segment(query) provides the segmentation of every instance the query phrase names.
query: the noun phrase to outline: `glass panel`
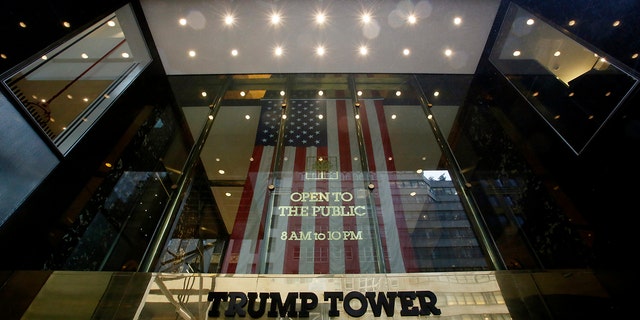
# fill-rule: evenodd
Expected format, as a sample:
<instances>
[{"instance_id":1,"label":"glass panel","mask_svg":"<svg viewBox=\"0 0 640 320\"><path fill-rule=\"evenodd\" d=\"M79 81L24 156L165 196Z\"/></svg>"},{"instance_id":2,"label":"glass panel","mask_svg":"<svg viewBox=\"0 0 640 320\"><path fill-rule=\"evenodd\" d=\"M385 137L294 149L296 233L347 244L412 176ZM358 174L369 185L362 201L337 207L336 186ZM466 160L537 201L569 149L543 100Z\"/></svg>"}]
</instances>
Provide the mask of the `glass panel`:
<instances>
[{"instance_id":1,"label":"glass panel","mask_svg":"<svg viewBox=\"0 0 640 320\"><path fill-rule=\"evenodd\" d=\"M265 75L235 75L217 111L203 101L192 100L190 107L182 107L194 137L198 137L210 114L216 116L200 155L213 195L230 237L219 272L246 274L339 274L434 271L439 270L482 270L488 266L448 171L448 167L409 75L353 75L325 74ZM433 113L448 119L457 113L459 107L444 105L431 108ZM448 135L451 127L446 127L443 135Z\"/></svg>"},{"instance_id":2,"label":"glass panel","mask_svg":"<svg viewBox=\"0 0 640 320\"><path fill-rule=\"evenodd\" d=\"M100 116L125 88L150 61L150 57L145 45L130 7L126 6L60 46L47 51L25 67L11 74L3 83L21 103L46 136L50 138L62 153L66 154L76 142Z\"/></svg>"},{"instance_id":3,"label":"glass panel","mask_svg":"<svg viewBox=\"0 0 640 320\"><path fill-rule=\"evenodd\" d=\"M490 60L544 119L577 154L583 151L594 136L637 84L637 79L621 69L601 53L591 50L558 29L516 5L510 4L495 45L492 50Z\"/></svg>"}]
</instances>

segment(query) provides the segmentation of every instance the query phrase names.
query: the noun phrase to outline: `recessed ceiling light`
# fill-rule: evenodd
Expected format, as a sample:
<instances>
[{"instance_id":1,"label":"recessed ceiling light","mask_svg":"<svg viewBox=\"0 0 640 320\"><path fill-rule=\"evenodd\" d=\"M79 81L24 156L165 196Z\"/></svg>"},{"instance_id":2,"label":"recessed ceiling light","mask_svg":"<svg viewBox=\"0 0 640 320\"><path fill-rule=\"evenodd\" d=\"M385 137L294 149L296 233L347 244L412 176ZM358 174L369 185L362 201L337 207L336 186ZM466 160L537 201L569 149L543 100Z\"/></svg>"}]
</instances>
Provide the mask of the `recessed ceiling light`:
<instances>
[{"instance_id":1,"label":"recessed ceiling light","mask_svg":"<svg viewBox=\"0 0 640 320\"><path fill-rule=\"evenodd\" d=\"M180 25L185 26L187 24L187 20L184 18L180 18L182 19L178 19L180 20L178 21Z\"/></svg>"},{"instance_id":2,"label":"recessed ceiling light","mask_svg":"<svg viewBox=\"0 0 640 320\"><path fill-rule=\"evenodd\" d=\"M196 52L194 50L190 50L188 53L188 54L190 57L194 57L196 56Z\"/></svg>"},{"instance_id":3,"label":"recessed ceiling light","mask_svg":"<svg viewBox=\"0 0 640 320\"><path fill-rule=\"evenodd\" d=\"M535 23L534 19L531 19L531 18L527 20L526 23L528 25L533 25Z\"/></svg>"},{"instance_id":4,"label":"recessed ceiling light","mask_svg":"<svg viewBox=\"0 0 640 320\"><path fill-rule=\"evenodd\" d=\"M555 53L554 51L554 56L556 56L556 57L561 55L561 52L560 51L556 51Z\"/></svg>"},{"instance_id":5,"label":"recessed ceiling light","mask_svg":"<svg viewBox=\"0 0 640 320\"><path fill-rule=\"evenodd\" d=\"M569 26L574 26L576 23L576 21L574 20L570 20L568 23Z\"/></svg>"},{"instance_id":6,"label":"recessed ceiling light","mask_svg":"<svg viewBox=\"0 0 640 320\"><path fill-rule=\"evenodd\" d=\"M439 97L439 91L434 91L433 96L437 97L438 95Z\"/></svg>"},{"instance_id":7,"label":"recessed ceiling light","mask_svg":"<svg viewBox=\"0 0 640 320\"><path fill-rule=\"evenodd\" d=\"M107 24L109 27L113 27L117 24L113 21L111 20L107 22Z\"/></svg>"},{"instance_id":8,"label":"recessed ceiling light","mask_svg":"<svg viewBox=\"0 0 640 320\"><path fill-rule=\"evenodd\" d=\"M278 25L280 24L282 19L280 13L276 12L273 12L270 16L270 21L272 25Z\"/></svg>"},{"instance_id":9,"label":"recessed ceiling light","mask_svg":"<svg viewBox=\"0 0 640 320\"><path fill-rule=\"evenodd\" d=\"M246 94L245 91L241 91L240 94L243 98Z\"/></svg>"},{"instance_id":10,"label":"recessed ceiling light","mask_svg":"<svg viewBox=\"0 0 640 320\"><path fill-rule=\"evenodd\" d=\"M83 59L87 59L89 57L86 53L82 53L81 56Z\"/></svg>"},{"instance_id":11,"label":"recessed ceiling light","mask_svg":"<svg viewBox=\"0 0 640 320\"><path fill-rule=\"evenodd\" d=\"M360 96L362 96L363 92L361 91L357 91L357 95Z\"/></svg>"},{"instance_id":12,"label":"recessed ceiling light","mask_svg":"<svg viewBox=\"0 0 640 320\"><path fill-rule=\"evenodd\" d=\"M321 90L319 90L318 93L319 96L323 96L324 92Z\"/></svg>"},{"instance_id":13,"label":"recessed ceiling light","mask_svg":"<svg viewBox=\"0 0 640 320\"><path fill-rule=\"evenodd\" d=\"M372 17L371 17L370 13L363 13L361 16L361 21L365 24L367 24L371 22L372 21Z\"/></svg>"},{"instance_id":14,"label":"recessed ceiling light","mask_svg":"<svg viewBox=\"0 0 640 320\"><path fill-rule=\"evenodd\" d=\"M401 91L396 91L395 95L398 96L402 95L401 94Z\"/></svg>"},{"instance_id":15,"label":"recessed ceiling light","mask_svg":"<svg viewBox=\"0 0 640 320\"><path fill-rule=\"evenodd\" d=\"M521 55L521 52L519 50L515 50L513 53L513 56L517 56L516 57Z\"/></svg>"},{"instance_id":16,"label":"recessed ceiling light","mask_svg":"<svg viewBox=\"0 0 640 320\"><path fill-rule=\"evenodd\" d=\"M325 52L325 48L322 46L318 46L316 49L316 54L319 56L323 56Z\"/></svg>"},{"instance_id":17,"label":"recessed ceiling light","mask_svg":"<svg viewBox=\"0 0 640 320\"><path fill-rule=\"evenodd\" d=\"M460 25L462 22L462 18L460 17L454 17L453 22L456 25Z\"/></svg>"},{"instance_id":18,"label":"recessed ceiling light","mask_svg":"<svg viewBox=\"0 0 640 320\"><path fill-rule=\"evenodd\" d=\"M238 55L238 51L237 49L233 49L232 51L231 49L231 54L232 56L236 56Z\"/></svg>"},{"instance_id":19,"label":"recessed ceiling light","mask_svg":"<svg viewBox=\"0 0 640 320\"><path fill-rule=\"evenodd\" d=\"M638 57L639 54L638 53L634 53L631 57L633 59L639 58Z\"/></svg>"},{"instance_id":20,"label":"recessed ceiling light","mask_svg":"<svg viewBox=\"0 0 640 320\"><path fill-rule=\"evenodd\" d=\"M282 47L279 46L274 49L274 54L277 56L281 56L283 53L283 51Z\"/></svg>"},{"instance_id":21,"label":"recessed ceiling light","mask_svg":"<svg viewBox=\"0 0 640 320\"><path fill-rule=\"evenodd\" d=\"M410 55L410 49L406 48L404 49L403 50L403 55L407 56Z\"/></svg>"},{"instance_id":22,"label":"recessed ceiling light","mask_svg":"<svg viewBox=\"0 0 640 320\"><path fill-rule=\"evenodd\" d=\"M359 51L360 55L364 55L363 56L368 54L368 48L365 46L361 46L359 49Z\"/></svg>"},{"instance_id":23,"label":"recessed ceiling light","mask_svg":"<svg viewBox=\"0 0 640 320\"><path fill-rule=\"evenodd\" d=\"M451 56L453 52L452 51L451 49L446 49L444 52L445 55L447 56Z\"/></svg>"},{"instance_id":24,"label":"recessed ceiling light","mask_svg":"<svg viewBox=\"0 0 640 320\"><path fill-rule=\"evenodd\" d=\"M69 22L65 21L62 23L65 28L70 28L71 24Z\"/></svg>"},{"instance_id":25,"label":"recessed ceiling light","mask_svg":"<svg viewBox=\"0 0 640 320\"><path fill-rule=\"evenodd\" d=\"M317 12L315 16L315 20L318 25L323 25L326 21L326 16L324 12Z\"/></svg>"},{"instance_id":26,"label":"recessed ceiling light","mask_svg":"<svg viewBox=\"0 0 640 320\"><path fill-rule=\"evenodd\" d=\"M224 21L226 25L233 25L235 21L235 17L233 15L229 14L228 14L224 17Z\"/></svg>"},{"instance_id":27,"label":"recessed ceiling light","mask_svg":"<svg viewBox=\"0 0 640 320\"><path fill-rule=\"evenodd\" d=\"M245 114L245 119L248 120L252 119L251 118L251 116L247 114L246 116Z\"/></svg>"},{"instance_id":28,"label":"recessed ceiling light","mask_svg":"<svg viewBox=\"0 0 640 320\"><path fill-rule=\"evenodd\" d=\"M408 23L413 24L415 24L417 21L417 17L415 15L411 14L412 15L409 15L407 19Z\"/></svg>"},{"instance_id":29,"label":"recessed ceiling light","mask_svg":"<svg viewBox=\"0 0 640 320\"><path fill-rule=\"evenodd\" d=\"M207 92L206 91L202 91L201 94L202 97L206 97L207 96Z\"/></svg>"},{"instance_id":30,"label":"recessed ceiling light","mask_svg":"<svg viewBox=\"0 0 640 320\"><path fill-rule=\"evenodd\" d=\"M219 172L217 173L221 174L225 174L225 171L221 169L217 171Z\"/></svg>"},{"instance_id":31,"label":"recessed ceiling light","mask_svg":"<svg viewBox=\"0 0 640 320\"><path fill-rule=\"evenodd\" d=\"M612 26L617 27L621 24L621 21L617 20L613 22Z\"/></svg>"},{"instance_id":32,"label":"recessed ceiling light","mask_svg":"<svg viewBox=\"0 0 640 320\"><path fill-rule=\"evenodd\" d=\"M285 91L280 91L280 95L283 96L285 95Z\"/></svg>"}]
</instances>

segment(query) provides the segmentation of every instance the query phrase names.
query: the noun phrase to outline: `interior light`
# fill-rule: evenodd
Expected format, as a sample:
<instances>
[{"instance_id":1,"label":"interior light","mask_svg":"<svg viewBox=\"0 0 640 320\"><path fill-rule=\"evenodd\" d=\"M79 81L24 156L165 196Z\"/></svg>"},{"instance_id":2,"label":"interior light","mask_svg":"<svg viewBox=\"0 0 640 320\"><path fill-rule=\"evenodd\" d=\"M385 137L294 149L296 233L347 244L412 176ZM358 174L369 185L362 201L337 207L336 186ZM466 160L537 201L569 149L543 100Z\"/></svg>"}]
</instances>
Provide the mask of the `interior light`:
<instances>
[{"instance_id":1,"label":"interior light","mask_svg":"<svg viewBox=\"0 0 640 320\"><path fill-rule=\"evenodd\" d=\"M180 20L179 18L179 24L183 26L185 26L187 24L187 20L185 18L181 18Z\"/></svg>"},{"instance_id":2,"label":"interior light","mask_svg":"<svg viewBox=\"0 0 640 320\"><path fill-rule=\"evenodd\" d=\"M89 57L86 53L82 53L81 56L83 59L87 59Z\"/></svg>"},{"instance_id":3,"label":"interior light","mask_svg":"<svg viewBox=\"0 0 640 320\"><path fill-rule=\"evenodd\" d=\"M554 54L555 57L556 55L556 57L561 55L561 52L560 51L556 51Z\"/></svg>"},{"instance_id":4,"label":"interior light","mask_svg":"<svg viewBox=\"0 0 640 320\"><path fill-rule=\"evenodd\" d=\"M238 51L237 49L233 49L232 51L231 49L231 54L232 56L236 56L238 55Z\"/></svg>"},{"instance_id":5,"label":"interior light","mask_svg":"<svg viewBox=\"0 0 640 320\"><path fill-rule=\"evenodd\" d=\"M209 114L208 119L213 120L214 116L213 118L213 115L210 115Z\"/></svg>"},{"instance_id":6,"label":"interior light","mask_svg":"<svg viewBox=\"0 0 640 320\"><path fill-rule=\"evenodd\" d=\"M324 92L321 90L319 90L318 93L319 96L323 96Z\"/></svg>"},{"instance_id":7,"label":"interior light","mask_svg":"<svg viewBox=\"0 0 640 320\"><path fill-rule=\"evenodd\" d=\"M228 25L233 25L233 22L234 24L235 19L232 15L228 14L227 14L224 19L225 24Z\"/></svg>"},{"instance_id":8,"label":"interior light","mask_svg":"<svg viewBox=\"0 0 640 320\"><path fill-rule=\"evenodd\" d=\"M396 91L395 95L398 96L402 95L401 94L401 91L397 90L399 91Z\"/></svg>"},{"instance_id":9,"label":"interior light","mask_svg":"<svg viewBox=\"0 0 640 320\"><path fill-rule=\"evenodd\" d=\"M446 49L444 53L446 57L447 56L451 56L452 54L452 50L450 49Z\"/></svg>"},{"instance_id":10,"label":"interior light","mask_svg":"<svg viewBox=\"0 0 640 320\"><path fill-rule=\"evenodd\" d=\"M201 93L202 97L206 97L207 96L207 92L206 91L202 91Z\"/></svg>"},{"instance_id":11,"label":"interior light","mask_svg":"<svg viewBox=\"0 0 640 320\"><path fill-rule=\"evenodd\" d=\"M229 196L230 198L231 194L230 192L226 192L225 194L228 198Z\"/></svg>"},{"instance_id":12,"label":"interior light","mask_svg":"<svg viewBox=\"0 0 640 320\"><path fill-rule=\"evenodd\" d=\"M225 174L225 171L221 169L217 171L219 172L217 173L221 174Z\"/></svg>"},{"instance_id":13,"label":"interior light","mask_svg":"<svg viewBox=\"0 0 640 320\"><path fill-rule=\"evenodd\" d=\"M355 119L360 119L360 117L357 113L355 116Z\"/></svg>"},{"instance_id":14,"label":"interior light","mask_svg":"<svg viewBox=\"0 0 640 320\"><path fill-rule=\"evenodd\" d=\"M576 21L574 20L570 20L568 23L569 26L574 26L576 23Z\"/></svg>"},{"instance_id":15,"label":"interior light","mask_svg":"<svg viewBox=\"0 0 640 320\"><path fill-rule=\"evenodd\" d=\"M19 21L19 26L23 28L26 28L27 27L26 23L25 23L21 21L20 23Z\"/></svg>"},{"instance_id":16,"label":"interior light","mask_svg":"<svg viewBox=\"0 0 640 320\"><path fill-rule=\"evenodd\" d=\"M196 52L194 50L190 50L188 53L188 54L190 57L194 57L196 56Z\"/></svg>"},{"instance_id":17,"label":"interior light","mask_svg":"<svg viewBox=\"0 0 640 320\"><path fill-rule=\"evenodd\" d=\"M414 14L408 16L407 21L411 24L415 24L417 22L417 18Z\"/></svg>"},{"instance_id":18,"label":"interior light","mask_svg":"<svg viewBox=\"0 0 640 320\"><path fill-rule=\"evenodd\" d=\"M276 47L274 51L274 54L277 56L281 56L283 53L283 49L280 47Z\"/></svg>"},{"instance_id":19,"label":"interior light","mask_svg":"<svg viewBox=\"0 0 640 320\"><path fill-rule=\"evenodd\" d=\"M372 18L370 14L368 13L363 13L361 17L361 21L365 24L367 24L371 22Z\"/></svg>"},{"instance_id":20,"label":"interior light","mask_svg":"<svg viewBox=\"0 0 640 320\"><path fill-rule=\"evenodd\" d=\"M326 17L324 13L323 12L319 12L318 14L317 12L315 19L317 24L321 25L325 23L326 21Z\"/></svg>"},{"instance_id":21,"label":"interior light","mask_svg":"<svg viewBox=\"0 0 640 320\"><path fill-rule=\"evenodd\" d=\"M459 17L455 17L453 21L454 24L456 25L460 25L462 21L463 20Z\"/></svg>"},{"instance_id":22,"label":"interior light","mask_svg":"<svg viewBox=\"0 0 640 320\"><path fill-rule=\"evenodd\" d=\"M528 25L533 25L534 23L534 19L531 19L531 18L527 20L526 23Z\"/></svg>"},{"instance_id":23,"label":"interior light","mask_svg":"<svg viewBox=\"0 0 640 320\"><path fill-rule=\"evenodd\" d=\"M410 53L410 49L406 48L404 49L403 50L403 55L408 56Z\"/></svg>"},{"instance_id":24,"label":"interior light","mask_svg":"<svg viewBox=\"0 0 640 320\"><path fill-rule=\"evenodd\" d=\"M412 192L410 192L410 196L412 196L412 197L416 195L416 192L414 191Z\"/></svg>"},{"instance_id":25,"label":"interior light","mask_svg":"<svg viewBox=\"0 0 640 320\"><path fill-rule=\"evenodd\" d=\"M250 115L246 114L248 115L245 115L245 119L249 120L251 118Z\"/></svg>"},{"instance_id":26,"label":"interior light","mask_svg":"<svg viewBox=\"0 0 640 320\"><path fill-rule=\"evenodd\" d=\"M367 47L365 46L361 46L359 49L359 53L364 56L365 55L367 55L368 51Z\"/></svg>"},{"instance_id":27,"label":"interior light","mask_svg":"<svg viewBox=\"0 0 640 320\"><path fill-rule=\"evenodd\" d=\"M362 96L363 92L361 91L357 91L357 95L360 96Z\"/></svg>"},{"instance_id":28,"label":"interior light","mask_svg":"<svg viewBox=\"0 0 640 320\"><path fill-rule=\"evenodd\" d=\"M46 55L44 55L40 58L43 60L47 60L48 59Z\"/></svg>"},{"instance_id":29,"label":"interior light","mask_svg":"<svg viewBox=\"0 0 640 320\"><path fill-rule=\"evenodd\" d=\"M280 91L280 95L283 96L285 95L285 91Z\"/></svg>"},{"instance_id":30,"label":"interior light","mask_svg":"<svg viewBox=\"0 0 640 320\"><path fill-rule=\"evenodd\" d=\"M240 96L244 97L246 95L245 91L241 91L240 94Z\"/></svg>"},{"instance_id":31,"label":"interior light","mask_svg":"<svg viewBox=\"0 0 640 320\"><path fill-rule=\"evenodd\" d=\"M612 26L617 27L621 24L621 21L617 20L613 22Z\"/></svg>"},{"instance_id":32,"label":"interior light","mask_svg":"<svg viewBox=\"0 0 640 320\"><path fill-rule=\"evenodd\" d=\"M638 57L639 54L638 53L634 53L631 57L633 59L639 58Z\"/></svg>"},{"instance_id":33,"label":"interior light","mask_svg":"<svg viewBox=\"0 0 640 320\"><path fill-rule=\"evenodd\" d=\"M517 56L516 57L521 55L521 51L517 50L516 49L513 53L513 56Z\"/></svg>"},{"instance_id":34,"label":"interior light","mask_svg":"<svg viewBox=\"0 0 640 320\"><path fill-rule=\"evenodd\" d=\"M397 117L396 113L395 115L394 113L392 116L391 114L391 119L396 119Z\"/></svg>"},{"instance_id":35,"label":"interior light","mask_svg":"<svg viewBox=\"0 0 640 320\"><path fill-rule=\"evenodd\" d=\"M435 97L439 96L439 91L434 91L433 96Z\"/></svg>"},{"instance_id":36,"label":"interior light","mask_svg":"<svg viewBox=\"0 0 640 320\"><path fill-rule=\"evenodd\" d=\"M316 53L319 57L320 56L324 55L325 51L324 47L320 46L319 45L316 49Z\"/></svg>"},{"instance_id":37,"label":"interior light","mask_svg":"<svg viewBox=\"0 0 640 320\"><path fill-rule=\"evenodd\" d=\"M322 120L324 117L321 113L320 115L319 113L318 118Z\"/></svg>"},{"instance_id":38,"label":"interior light","mask_svg":"<svg viewBox=\"0 0 640 320\"><path fill-rule=\"evenodd\" d=\"M124 58L128 58L130 57L129 53L125 52L124 52L120 55Z\"/></svg>"},{"instance_id":39,"label":"interior light","mask_svg":"<svg viewBox=\"0 0 640 320\"><path fill-rule=\"evenodd\" d=\"M65 28L70 28L71 24L69 22L65 21L62 23Z\"/></svg>"},{"instance_id":40,"label":"interior light","mask_svg":"<svg viewBox=\"0 0 640 320\"><path fill-rule=\"evenodd\" d=\"M109 27L113 27L117 24L113 21L111 20L107 22L107 24Z\"/></svg>"},{"instance_id":41,"label":"interior light","mask_svg":"<svg viewBox=\"0 0 640 320\"><path fill-rule=\"evenodd\" d=\"M281 22L281 18L279 13L275 12L271 14L270 20L272 25L277 25Z\"/></svg>"}]
</instances>

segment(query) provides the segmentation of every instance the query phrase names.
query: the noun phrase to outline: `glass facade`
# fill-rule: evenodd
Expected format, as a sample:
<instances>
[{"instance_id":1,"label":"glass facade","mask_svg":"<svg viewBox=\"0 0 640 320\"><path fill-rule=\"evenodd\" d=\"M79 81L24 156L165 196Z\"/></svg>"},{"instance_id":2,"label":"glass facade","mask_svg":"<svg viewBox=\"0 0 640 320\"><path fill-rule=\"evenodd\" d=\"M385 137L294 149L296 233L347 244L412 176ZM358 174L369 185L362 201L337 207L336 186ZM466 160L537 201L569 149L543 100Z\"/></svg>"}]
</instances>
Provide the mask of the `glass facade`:
<instances>
[{"instance_id":1,"label":"glass facade","mask_svg":"<svg viewBox=\"0 0 640 320\"><path fill-rule=\"evenodd\" d=\"M380 313L380 309L366 311L364 293L389 293L408 292L423 298L434 292L442 311L452 318L508 319L524 315L568 317L605 316L624 308L631 277L623 268L633 236L627 221L634 189L621 186L635 173L619 174L620 167L632 168L638 156L629 151L638 143L637 112L629 108L638 102L637 70L597 49L561 27L515 4L504 2L476 74L326 73L166 74L145 27L127 23L103 43L108 49L93 67L82 61L69 62L68 70L96 71L63 87L60 79L42 80L69 50L87 47L87 41L117 16L119 22L135 20L128 6L106 16L59 49L47 50L56 56L5 73L0 109L15 111L0 123L16 130L0 140L3 180L29 179L29 188L15 190L0 184L0 202L12 211L1 218L0 240L8 256L21 256L5 263L4 268L38 271L3 273L5 298L21 289L29 303L17 307L26 318L37 318L61 299L76 299L85 307L77 315L147 318L210 316L225 309L240 315L240 302L208 300L215 291L241 295L259 292L281 292L267 298L300 311L306 300L288 300L290 292L304 292L308 297L344 293L361 305L342 305L340 311L354 317ZM40 95L56 97L86 80L91 82L90 104L35 102ZM30 151L48 164L36 172L18 162ZM16 140L31 149L14 156L14 138L27 129L40 134ZM313 308L317 318L337 311L326 299ZM125 44L134 52L133 61L111 55ZM536 24L538 41L548 36L560 38L536 43L526 27ZM290 316L283 306L269 316ZM630 148L611 148L611 141L620 141ZM598 308L583 311L586 301ZM593 74L594 82L577 81ZM65 115L54 112L68 105ZM16 119L32 126L15 126Z\"/></svg>"}]
</instances>

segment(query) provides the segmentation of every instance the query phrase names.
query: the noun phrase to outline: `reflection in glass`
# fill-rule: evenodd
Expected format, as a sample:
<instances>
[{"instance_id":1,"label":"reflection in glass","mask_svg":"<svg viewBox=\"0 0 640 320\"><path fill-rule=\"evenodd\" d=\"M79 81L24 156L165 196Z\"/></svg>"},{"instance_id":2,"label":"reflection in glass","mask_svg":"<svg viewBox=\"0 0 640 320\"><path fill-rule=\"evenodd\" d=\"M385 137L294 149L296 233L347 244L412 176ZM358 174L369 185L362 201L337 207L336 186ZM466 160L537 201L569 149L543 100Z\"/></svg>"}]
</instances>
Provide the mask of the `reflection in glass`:
<instances>
[{"instance_id":1,"label":"reflection in glass","mask_svg":"<svg viewBox=\"0 0 640 320\"><path fill-rule=\"evenodd\" d=\"M117 96L123 89L121 83L130 76L134 76L149 62L150 58L141 40L141 36L129 7L125 6L64 44L48 51L28 65L13 73L3 81L46 135L53 141L62 153L66 153Z\"/></svg>"},{"instance_id":2,"label":"reflection in glass","mask_svg":"<svg viewBox=\"0 0 640 320\"><path fill-rule=\"evenodd\" d=\"M406 75L370 75L299 74L295 75L239 75L225 93L208 138L200 154L214 197L230 235L227 248L221 262L221 273L316 274L338 274L467 270L486 270L488 266L466 214L423 109ZM182 107L194 136L198 136L211 108L207 105ZM447 117L459 109L455 106L437 106L438 114ZM349 77L354 79L355 91L349 85Z\"/></svg>"},{"instance_id":3,"label":"reflection in glass","mask_svg":"<svg viewBox=\"0 0 640 320\"><path fill-rule=\"evenodd\" d=\"M505 17L496 44L491 53L490 60L507 78L543 118L577 154L581 152L637 84L637 79L622 70L602 55L589 49L553 26L514 4L510 4L509 10Z\"/></svg>"}]
</instances>

